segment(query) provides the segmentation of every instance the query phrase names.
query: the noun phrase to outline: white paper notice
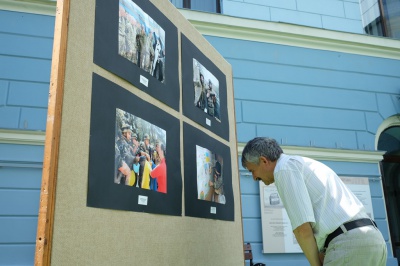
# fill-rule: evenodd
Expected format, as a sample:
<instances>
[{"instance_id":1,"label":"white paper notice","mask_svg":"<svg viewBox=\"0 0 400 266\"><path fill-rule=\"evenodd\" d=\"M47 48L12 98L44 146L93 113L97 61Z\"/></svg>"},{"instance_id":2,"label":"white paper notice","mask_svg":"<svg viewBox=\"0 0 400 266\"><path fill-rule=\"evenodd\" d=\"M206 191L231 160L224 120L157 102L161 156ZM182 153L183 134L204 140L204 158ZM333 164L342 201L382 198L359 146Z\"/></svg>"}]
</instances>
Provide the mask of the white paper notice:
<instances>
[{"instance_id":1,"label":"white paper notice","mask_svg":"<svg viewBox=\"0 0 400 266\"><path fill-rule=\"evenodd\" d=\"M365 206L367 213L370 217L372 219L374 219L370 189L369 183L369 179L367 178L353 177L340 177L341 179L346 185L357 197L363 204Z\"/></svg>"},{"instance_id":2,"label":"white paper notice","mask_svg":"<svg viewBox=\"0 0 400 266\"><path fill-rule=\"evenodd\" d=\"M141 75L140 76L140 83L147 87L148 87L148 79Z\"/></svg>"},{"instance_id":3,"label":"white paper notice","mask_svg":"<svg viewBox=\"0 0 400 266\"><path fill-rule=\"evenodd\" d=\"M147 205L148 203L148 197L146 196L139 195L138 200L138 204L141 205Z\"/></svg>"},{"instance_id":4,"label":"white paper notice","mask_svg":"<svg viewBox=\"0 0 400 266\"><path fill-rule=\"evenodd\" d=\"M274 184L267 186L260 182L261 213L263 238L263 253L301 253L302 251L296 240L286 211L284 207Z\"/></svg>"}]
</instances>

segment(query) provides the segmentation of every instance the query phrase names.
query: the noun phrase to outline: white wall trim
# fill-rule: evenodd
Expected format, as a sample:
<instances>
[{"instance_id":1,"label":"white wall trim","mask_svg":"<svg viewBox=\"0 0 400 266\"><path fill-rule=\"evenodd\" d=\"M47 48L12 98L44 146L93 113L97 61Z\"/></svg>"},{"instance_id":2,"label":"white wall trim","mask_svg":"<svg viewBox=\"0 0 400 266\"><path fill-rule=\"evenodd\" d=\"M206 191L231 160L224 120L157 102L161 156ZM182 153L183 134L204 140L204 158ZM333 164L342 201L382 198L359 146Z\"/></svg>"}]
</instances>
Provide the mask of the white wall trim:
<instances>
[{"instance_id":1,"label":"white wall trim","mask_svg":"<svg viewBox=\"0 0 400 266\"><path fill-rule=\"evenodd\" d=\"M0 3L0 10L4 10L28 13L46 15L55 16L56 12L56 0L1 0Z\"/></svg>"},{"instance_id":2,"label":"white wall trim","mask_svg":"<svg viewBox=\"0 0 400 266\"><path fill-rule=\"evenodd\" d=\"M394 59L400 60L400 40L396 40L388 38L377 37L361 34L357 34L335 31L290 24L249 19L234 17L218 14L195 11L184 9L178 9L202 35L206 35L229 38L261 42L278 44L308 48L349 53L370 56Z\"/></svg>"},{"instance_id":3,"label":"white wall trim","mask_svg":"<svg viewBox=\"0 0 400 266\"><path fill-rule=\"evenodd\" d=\"M376 163L380 162L383 158L384 151L370 151L352 150L334 149L330 149L311 147L289 146L282 146L282 148L286 154L288 154L304 156L319 160L321 160L351 162ZM10 144L33 145L44 145L45 141L45 132L15 130L0 129L0 143ZM244 147L246 143L238 143L238 154L241 155Z\"/></svg>"},{"instance_id":4,"label":"white wall trim","mask_svg":"<svg viewBox=\"0 0 400 266\"><path fill-rule=\"evenodd\" d=\"M0 129L0 144L10 144L31 145L44 145L45 141L45 132L29 131L16 130L12 130Z\"/></svg>"},{"instance_id":5,"label":"white wall trim","mask_svg":"<svg viewBox=\"0 0 400 266\"><path fill-rule=\"evenodd\" d=\"M319 148L311 147L289 146L282 146L283 151L287 154L292 155L298 155L307 157L312 158L316 160L337 161L346 162L369 163L379 163L383 158L384 151L364 151L354 150L332 149ZM238 143L238 152L239 156L241 156L245 143Z\"/></svg>"}]
</instances>

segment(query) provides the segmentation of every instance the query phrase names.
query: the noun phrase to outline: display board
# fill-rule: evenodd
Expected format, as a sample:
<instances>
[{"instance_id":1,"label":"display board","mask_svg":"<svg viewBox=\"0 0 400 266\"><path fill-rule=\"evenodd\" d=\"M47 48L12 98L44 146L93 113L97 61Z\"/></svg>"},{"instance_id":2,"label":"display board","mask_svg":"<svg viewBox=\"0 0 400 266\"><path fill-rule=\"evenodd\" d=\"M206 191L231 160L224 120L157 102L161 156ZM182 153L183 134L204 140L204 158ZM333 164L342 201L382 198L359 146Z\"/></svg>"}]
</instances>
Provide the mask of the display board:
<instances>
[{"instance_id":1,"label":"display board","mask_svg":"<svg viewBox=\"0 0 400 266\"><path fill-rule=\"evenodd\" d=\"M58 0L57 7L48 117L47 121L43 175L35 259L35 265L243 265L243 241L235 124L234 105L232 70L229 64L181 14L168 0L105 0L65 1Z\"/></svg>"},{"instance_id":2,"label":"display board","mask_svg":"<svg viewBox=\"0 0 400 266\"><path fill-rule=\"evenodd\" d=\"M263 244L263 253L302 253L301 248L296 239L287 213L279 196L276 186L272 184L268 186L259 181L262 228ZM367 212L371 219L374 219L371 196L370 192L369 179L360 177L350 177L340 176L340 178L343 182L357 197L363 204Z\"/></svg>"}]
</instances>

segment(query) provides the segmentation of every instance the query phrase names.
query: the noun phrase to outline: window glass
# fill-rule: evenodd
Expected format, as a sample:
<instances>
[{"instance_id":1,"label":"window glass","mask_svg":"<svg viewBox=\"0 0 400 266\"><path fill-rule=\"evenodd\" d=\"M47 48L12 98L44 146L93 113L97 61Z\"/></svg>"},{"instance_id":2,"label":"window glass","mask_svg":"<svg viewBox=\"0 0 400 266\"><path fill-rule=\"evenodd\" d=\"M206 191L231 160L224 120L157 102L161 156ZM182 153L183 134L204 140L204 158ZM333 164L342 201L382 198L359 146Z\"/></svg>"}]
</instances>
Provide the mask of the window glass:
<instances>
[{"instance_id":1,"label":"window glass","mask_svg":"<svg viewBox=\"0 0 400 266\"><path fill-rule=\"evenodd\" d=\"M211 12L217 13L221 13L218 11L217 12L217 7L216 0L192 0L191 3L191 9L195 10Z\"/></svg>"},{"instance_id":2,"label":"window glass","mask_svg":"<svg viewBox=\"0 0 400 266\"><path fill-rule=\"evenodd\" d=\"M170 1L175 7L179 8L183 8L183 0L170 0Z\"/></svg>"},{"instance_id":3,"label":"window glass","mask_svg":"<svg viewBox=\"0 0 400 266\"><path fill-rule=\"evenodd\" d=\"M201 11L217 13L221 13L220 6L220 0L170 0L170 2L176 6L178 8L184 8Z\"/></svg>"},{"instance_id":4,"label":"window glass","mask_svg":"<svg viewBox=\"0 0 400 266\"><path fill-rule=\"evenodd\" d=\"M360 0L360 5L365 33L370 35L390 37L393 38L400 39L400 0Z\"/></svg>"},{"instance_id":5,"label":"window glass","mask_svg":"<svg viewBox=\"0 0 400 266\"><path fill-rule=\"evenodd\" d=\"M398 39L400 39L400 1L398 0L384 0L382 1L383 5L384 15L386 27L386 36Z\"/></svg>"}]
</instances>

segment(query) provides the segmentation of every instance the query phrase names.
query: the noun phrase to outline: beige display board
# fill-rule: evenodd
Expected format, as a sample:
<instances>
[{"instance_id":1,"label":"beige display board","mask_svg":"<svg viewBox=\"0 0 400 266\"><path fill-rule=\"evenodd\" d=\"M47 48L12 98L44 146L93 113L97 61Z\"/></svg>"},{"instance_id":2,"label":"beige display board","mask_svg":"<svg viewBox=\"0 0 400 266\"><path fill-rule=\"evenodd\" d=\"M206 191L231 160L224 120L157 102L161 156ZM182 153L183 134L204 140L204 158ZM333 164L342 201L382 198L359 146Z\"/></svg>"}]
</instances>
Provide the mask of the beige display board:
<instances>
[{"instance_id":1,"label":"beige display board","mask_svg":"<svg viewBox=\"0 0 400 266\"><path fill-rule=\"evenodd\" d=\"M170 40L168 45L176 44L176 79L172 78L171 70L165 70L165 81L157 83L152 79L153 69L148 65L147 73L141 72L138 84L128 78L101 66L94 61L96 42L96 10L101 4L114 2L118 5L118 0L57 0L57 6L45 147L45 152L36 246L35 265L242 265L244 261L242 224L234 110L234 99L231 67L222 57L168 0L131 0L149 14L168 35L169 26L164 26L166 21L176 27L176 42ZM179 128L176 140L179 148L175 153L178 157L181 184L179 192L168 184L168 190L178 194L181 203L180 212L172 214L118 209L88 206L89 176L91 149L93 142L93 112L95 80L103 80L112 88L116 88L129 98L140 99L142 106L153 106L160 114L164 112L174 119ZM223 164L231 182L225 191L226 199L219 196L220 204L200 212L189 210L188 205L202 209L205 201L199 198L200 204L195 203L192 196L185 194L193 188L187 189L189 175L196 173L195 164L189 163L185 145L195 144L185 134L185 130L201 139L198 153L206 151L210 143L225 150ZM225 103L226 114L214 114L212 118L203 117L186 110L185 79L182 74L186 63L182 63L183 41L194 49L199 56L190 63L189 69L197 69L202 66L212 73L220 71L223 75L216 75L221 88L226 87L219 103ZM176 85L177 94L169 98L160 96L159 91ZM165 53L165 68L172 67L175 59ZM225 205L233 207L219 218L213 218L221 208L223 213ZM96 99L102 103L107 106L107 99ZM158 82L163 78L157 73ZM151 119L148 114L140 113ZM164 14L160 19L157 14ZM209 62L217 68L210 67ZM173 149L168 145L167 151Z\"/></svg>"}]
</instances>

